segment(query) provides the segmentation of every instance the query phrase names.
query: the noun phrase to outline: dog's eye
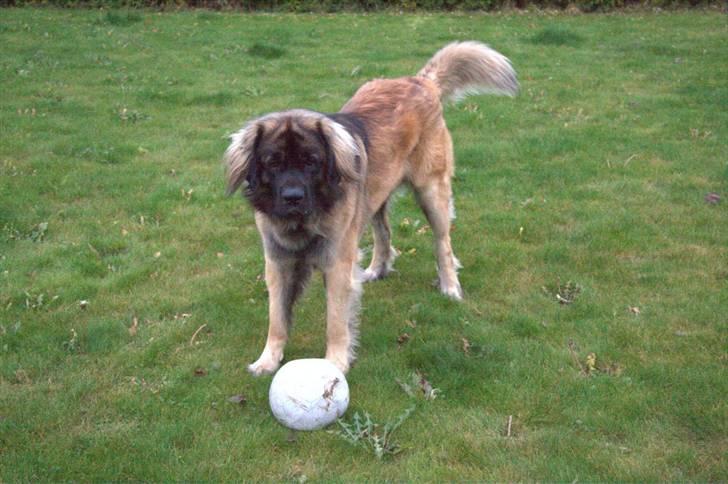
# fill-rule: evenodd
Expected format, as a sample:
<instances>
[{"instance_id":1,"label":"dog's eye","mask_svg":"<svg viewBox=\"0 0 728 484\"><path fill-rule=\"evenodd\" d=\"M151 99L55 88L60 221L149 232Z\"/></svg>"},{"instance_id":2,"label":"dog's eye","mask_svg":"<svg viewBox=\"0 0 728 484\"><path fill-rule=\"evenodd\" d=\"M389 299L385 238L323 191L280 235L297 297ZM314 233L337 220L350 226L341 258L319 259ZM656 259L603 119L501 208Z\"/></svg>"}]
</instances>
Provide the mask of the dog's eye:
<instances>
[{"instance_id":1,"label":"dog's eye","mask_svg":"<svg viewBox=\"0 0 728 484\"><path fill-rule=\"evenodd\" d=\"M304 161L306 165L317 165L320 161L320 157L316 154L311 153L304 157Z\"/></svg>"}]
</instances>

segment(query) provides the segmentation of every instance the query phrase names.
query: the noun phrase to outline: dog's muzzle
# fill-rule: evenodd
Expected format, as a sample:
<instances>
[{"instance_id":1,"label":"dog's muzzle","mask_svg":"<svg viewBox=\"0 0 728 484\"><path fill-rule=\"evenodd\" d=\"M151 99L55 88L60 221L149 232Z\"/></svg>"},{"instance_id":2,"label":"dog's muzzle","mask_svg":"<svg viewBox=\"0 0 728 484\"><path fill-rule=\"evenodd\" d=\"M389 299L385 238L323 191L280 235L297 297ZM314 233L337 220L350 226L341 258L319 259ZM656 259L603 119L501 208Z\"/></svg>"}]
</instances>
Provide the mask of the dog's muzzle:
<instances>
[{"instance_id":1,"label":"dog's muzzle","mask_svg":"<svg viewBox=\"0 0 728 484\"><path fill-rule=\"evenodd\" d=\"M310 202L306 187L298 183L284 184L278 191L278 196L277 211L279 216L286 217L296 217L305 216L309 214L311 210Z\"/></svg>"},{"instance_id":2,"label":"dog's muzzle","mask_svg":"<svg viewBox=\"0 0 728 484\"><path fill-rule=\"evenodd\" d=\"M291 207L298 206L304 201L305 197L305 189L300 186L288 186L282 188L280 194L280 198L282 199L286 206Z\"/></svg>"}]
</instances>

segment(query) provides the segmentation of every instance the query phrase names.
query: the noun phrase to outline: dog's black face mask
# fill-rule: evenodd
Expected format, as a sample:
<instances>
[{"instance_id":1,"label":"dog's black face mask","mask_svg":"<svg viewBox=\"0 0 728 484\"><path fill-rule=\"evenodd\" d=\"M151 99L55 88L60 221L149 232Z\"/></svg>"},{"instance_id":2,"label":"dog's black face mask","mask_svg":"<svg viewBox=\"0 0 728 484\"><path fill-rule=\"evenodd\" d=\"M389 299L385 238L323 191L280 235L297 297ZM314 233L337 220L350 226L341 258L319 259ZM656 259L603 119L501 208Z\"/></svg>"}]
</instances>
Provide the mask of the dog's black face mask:
<instances>
[{"instance_id":1,"label":"dog's black face mask","mask_svg":"<svg viewBox=\"0 0 728 484\"><path fill-rule=\"evenodd\" d=\"M245 191L245 195L256 209L272 217L289 220L302 220L319 212L327 212L340 195L339 178L333 157L326 138L321 131L301 128L294 129L290 123L267 136L262 132L256 143L247 176L248 185Z\"/></svg>"}]
</instances>

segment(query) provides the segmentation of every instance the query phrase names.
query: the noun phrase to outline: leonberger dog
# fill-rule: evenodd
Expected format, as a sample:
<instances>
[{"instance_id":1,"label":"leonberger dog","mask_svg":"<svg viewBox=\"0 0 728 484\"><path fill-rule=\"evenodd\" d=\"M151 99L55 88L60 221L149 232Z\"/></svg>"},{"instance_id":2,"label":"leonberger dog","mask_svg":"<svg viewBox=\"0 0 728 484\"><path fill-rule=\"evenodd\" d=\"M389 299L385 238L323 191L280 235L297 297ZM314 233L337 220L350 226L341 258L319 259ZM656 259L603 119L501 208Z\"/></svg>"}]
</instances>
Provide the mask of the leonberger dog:
<instances>
[{"instance_id":1,"label":"leonberger dog","mask_svg":"<svg viewBox=\"0 0 728 484\"><path fill-rule=\"evenodd\" d=\"M464 296L458 278L459 263L451 247L450 226L454 213L451 183L454 171L453 143L443 116L443 103L477 93L515 95L519 89L516 75L508 59L483 43L470 41L451 43L436 53L414 77L373 80L363 85L337 114L328 114L300 109L271 113L251 121L233 135L225 156L228 195L241 188L254 210L256 224L261 236L265 258L265 277L269 300L269 326L266 344L259 358L247 368L254 376L273 372L280 366L292 319L292 308L314 269L323 271L327 302L326 357L345 373L353 362L357 336L357 315L362 283L382 278L391 272L397 252L391 245L391 231L387 213L388 200L396 188L405 183L412 188L433 232L440 292L458 301ZM358 268L358 243L367 225L372 223L374 243L372 259L366 271Z\"/></svg>"}]
</instances>

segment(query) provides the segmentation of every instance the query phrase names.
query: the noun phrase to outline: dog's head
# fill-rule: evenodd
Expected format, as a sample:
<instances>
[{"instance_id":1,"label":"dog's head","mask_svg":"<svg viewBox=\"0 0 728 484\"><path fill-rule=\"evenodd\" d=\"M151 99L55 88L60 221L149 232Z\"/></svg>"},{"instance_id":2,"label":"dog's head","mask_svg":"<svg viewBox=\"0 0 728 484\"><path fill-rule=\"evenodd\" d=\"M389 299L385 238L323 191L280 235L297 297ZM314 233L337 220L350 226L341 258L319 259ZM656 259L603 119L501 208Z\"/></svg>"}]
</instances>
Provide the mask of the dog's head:
<instances>
[{"instance_id":1,"label":"dog's head","mask_svg":"<svg viewBox=\"0 0 728 484\"><path fill-rule=\"evenodd\" d=\"M225 163L227 168L228 194L232 194L242 186L244 195L251 203L255 209L269 216L282 219L304 218L322 212L328 212L345 192L343 184L360 181L360 156L358 144L344 127L322 114L303 110L297 110L270 114L250 122L231 137L231 143L225 154Z\"/></svg>"}]
</instances>

